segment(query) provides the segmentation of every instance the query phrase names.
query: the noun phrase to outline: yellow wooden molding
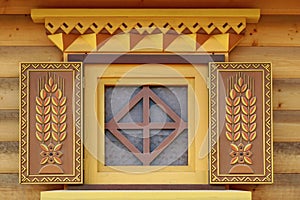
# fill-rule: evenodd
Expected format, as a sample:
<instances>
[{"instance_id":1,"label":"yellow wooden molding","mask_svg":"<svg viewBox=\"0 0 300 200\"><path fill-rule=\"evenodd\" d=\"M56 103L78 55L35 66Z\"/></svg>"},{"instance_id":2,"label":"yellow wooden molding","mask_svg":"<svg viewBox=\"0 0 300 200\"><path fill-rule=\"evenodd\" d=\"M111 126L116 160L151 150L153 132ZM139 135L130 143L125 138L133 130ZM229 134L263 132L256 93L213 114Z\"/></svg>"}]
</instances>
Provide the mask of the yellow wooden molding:
<instances>
[{"instance_id":1,"label":"yellow wooden molding","mask_svg":"<svg viewBox=\"0 0 300 200\"><path fill-rule=\"evenodd\" d=\"M75 17L81 18L92 17L92 18L99 17L135 17L133 18L142 17L166 17L164 18L173 17L191 17L198 18L196 17L211 18L217 17L220 18L235 18L237 17L246 18L247 23L257 23L259 19L260 15L260 9L31 9L31 17L35 23L44 23L46 18L50 18Z\"/></svg>"},{"instance_id":2,"label":"yellow wooden molding","mask_svg":"<svg viewBox=\"0 0 300 200\"><path fill-rule=\"evenodd\" d=\"M41 200L72 200L76 199L93 200L118 200L122 199L131 200L141 200L139 199L148 200L172 200L176 199L195 200L200 200L198 199L207 200L212 200L210 199L219 200L252 200L251 192L247 191L217 190L181 191L176 190L170 191L159 190L149 191L143 191L145 190L137 191L107 191L103 190L101 191L97 190L91 191L80 191L76 190L70 191L58 190L60 191L51 191L41 192Z\"/></svg>"},{"instance_id":3,"label":"yellow wooden molding","mask_svg":"<svg viewBox=\"0 0 300 200\"><path fill-rule=\"evenodd\" d=\"M144 33L151 33L157 29L161 32L165 33L172 29L179 34L183 33L187 30L192 33L196 33L199 31L203 31L210 35L216 28L221 33L225 33L230 30L240 34L245 28L247 23L257 23L260 16L260 9L33 9L31 12L31 17L35 23L45 23L46 30L51 34L62 32L68 34L75 31L81 34L85 33L88 31L98 34L104 29L111 34L114 34L117 30L121 30L124 32L129 32L134 29L141 34Z\"/></svg>"},{"instance_id":4,"label":"yellow wooden molding","mask_svg":"<svg viewBox=\"0 0 300 200\"><path fill-rule=\"evenodd\" d=\"M247 23L257 23L260 17L260 9L32 9L31 16L35 23L44 23L50 40L59 48L65 52L88 52L93 51L108 52L145 51L162 52L166 51L183 52L200 52L204 50L208 52L228 52L233 49L241 38L239 35L243 35ZM114 48L116 44L120 45L125 48Z\"/></svg>"}]
</instances>

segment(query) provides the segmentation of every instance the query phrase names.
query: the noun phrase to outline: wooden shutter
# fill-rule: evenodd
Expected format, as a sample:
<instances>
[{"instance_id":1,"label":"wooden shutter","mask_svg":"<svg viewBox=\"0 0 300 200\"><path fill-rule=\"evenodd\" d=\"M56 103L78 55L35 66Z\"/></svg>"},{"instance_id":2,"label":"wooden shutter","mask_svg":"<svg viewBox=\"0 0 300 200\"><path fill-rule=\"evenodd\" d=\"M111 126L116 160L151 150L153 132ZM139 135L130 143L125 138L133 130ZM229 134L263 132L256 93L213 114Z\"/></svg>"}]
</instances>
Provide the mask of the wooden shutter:
<instances>
[{"instance_id":1,"label":"wooden shutter","mask_svg":"<svg viewBox=\"0 0 300 200\"><path fill-rule=\"evenodd\" d=\"M77 183L82 183L82 141L81 130L82 123L81 114L82 110L81 89L81 63L21 63L20 68L20 183L29 183L46 184L61 183L68 184Z\"/></svg>"},{"instance_id":2,"label":"wooden shutter","mask_svg":"<svg viewBox=\"0 0 300 200\"><path fill-rule=\"evenodd\" d=\"M271 96L272 94L271 63L210 63L210 152L210 182L213 183L272 183L273 179L272 152L272 100Z\"/></svg>"}]
</instances>

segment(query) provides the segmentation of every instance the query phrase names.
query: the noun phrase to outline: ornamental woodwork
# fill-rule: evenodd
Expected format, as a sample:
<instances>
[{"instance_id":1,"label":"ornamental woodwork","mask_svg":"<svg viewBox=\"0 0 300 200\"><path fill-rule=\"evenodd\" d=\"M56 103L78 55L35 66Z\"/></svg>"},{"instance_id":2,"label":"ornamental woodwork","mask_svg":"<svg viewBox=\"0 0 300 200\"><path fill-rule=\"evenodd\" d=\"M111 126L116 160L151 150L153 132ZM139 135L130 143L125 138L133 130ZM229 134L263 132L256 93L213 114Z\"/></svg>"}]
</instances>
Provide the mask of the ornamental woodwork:
<instances>
[{"instance_id":1,"label":"ornamental woodwork","mask_svg":"<svg viewBox=\"0 0 300 200\"><path fill-rule=\"evenodd\" d=\"M87 55L94 58L92 52L104 56L116 55L131 56L133 52L140 55L145 54L141 63L154 63L149 52L161 55L170 54L193 54L197 56L204 53L228 54L238 43L243 37L247 23L258 23L260 14L258 9L171 9L167 10L151 9L146 10L116 9L33 9L31 15L34 23L44 23L48 37L65 55L65 60L79 53ZM271 65L267 63L210 63L210 80L207 84L210 89L210 105L206 105L210 115L210 169L210 183L272 183L273 179L272 154L272 146L271 79ZM82 183L81 98L81 67L79 63L66 63L46 64L22 63L21 68L21 146L20 183ZM148 84L143 84L141 91L129 101L127 106L116 114L113 118L104 124L105 128L141 162L143 166L150 166L152 161L182 132L187 129L188 123L170 109L158 96L153 93ZM130 126L133 130L137 125L120 123L120 119L126 115L141 99L143 103L143 121L138 126L143 132L143 152L135 147L130 140L122 135L120 128ZM149 121L149 99L161 107L174 122L163 125L159 123L153 124ZM149 145L149 132L152 127L163 129L173 129L172 133L151 152ZM155 63L173 63L172 59ZM110 64L100 59L94 63ZM99 162L93 159L89 161L94 164ZM192 63L188 58L185 62ZM94 169L96 165L90 166Z\"/></svg>"},{"instance_id":2,"label":"ornamental woodwork","mask_svg":"<svg viewBox=\"0 0 300 200\"><path fill-rule=\"evenodd\" d=\"M34 22L39 23L44 23L48 38L62 51L66 53L73 52L218 52L227 53L231 51L238 43L242 39L247 23L257 23L261 12L257 9L170 9L166 10L154 9L92 9L88 10L84 9L33 9L31 15Z\"/></svg>"},{"instance_id":3,"label":"ornamental woodwork","mask_svg":"<svg viewBox=\"0 0 300 200\"><path fill-rule=\"evenodd\" d=\"M272 152L272 128L271 85L271 64L267 63L211 63L210 66L210 114L210 127L211 131L210 146L210 160L211 164L210 169L210 183L272 183L273 179Z\"/></svg>"},{"instance_id":4,"label":"ornamental woodwork","mask_svg":"<svg viewBox=\"0 0 300 200\"><path fill-rule=\"evenodd\" d=\"M21 81L20 86L21 108L20 114L21 140L20 151L21 155L20 172L20 182L23 183L70 183L82 183L82 143L81 128L82 124L81 119L81 63L21 63Z\"/></svg>"}]
</instances>

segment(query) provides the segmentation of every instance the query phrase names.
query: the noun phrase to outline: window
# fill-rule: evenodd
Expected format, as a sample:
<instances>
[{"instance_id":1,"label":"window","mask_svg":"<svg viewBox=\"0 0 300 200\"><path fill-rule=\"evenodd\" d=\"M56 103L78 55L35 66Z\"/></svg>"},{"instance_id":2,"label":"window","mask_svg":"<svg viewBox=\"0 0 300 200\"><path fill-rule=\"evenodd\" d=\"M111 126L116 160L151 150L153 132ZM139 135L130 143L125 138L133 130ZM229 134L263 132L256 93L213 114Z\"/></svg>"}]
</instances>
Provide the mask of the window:
<instances>
[{"instance_id":1,"label":"window","mask_svg":"<svg viewBox=\"0 0 300 200\"><path fill-rule=\"evenodd\" d=\"M85 64L84 104L85 162L85 184L92 184L207 184L208 159L206 154L201 155L201 149L207 152L206 139L208 132L208 91L206 83L207 71L207 65L175 64Z\"/></svg>"}]
</instances>

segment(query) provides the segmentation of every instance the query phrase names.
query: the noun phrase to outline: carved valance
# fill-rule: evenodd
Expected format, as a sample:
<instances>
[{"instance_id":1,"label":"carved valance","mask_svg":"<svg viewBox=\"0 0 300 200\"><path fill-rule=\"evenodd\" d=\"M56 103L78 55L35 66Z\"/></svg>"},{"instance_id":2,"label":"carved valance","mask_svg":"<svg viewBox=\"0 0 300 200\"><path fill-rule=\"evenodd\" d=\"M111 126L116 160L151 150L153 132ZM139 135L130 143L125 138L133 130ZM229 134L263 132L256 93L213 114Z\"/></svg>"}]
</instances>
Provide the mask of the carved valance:
<instances>
[{"instance_id":1,"label":"carved valance","mask_svg":"<svg viewBox=\"0 0 300 200\"><path fill-rule=\"evenodd\" d=\"M32 18L35 23L44 23L49 38L58 48L64 52L128 52L133 51L170 52L217 52L228 53L236 46L244 34L247 23L257 23L260 16L260 9L170 9L166 10L158 9L33 9L31 14Z\"/></svg>"}]
</instances>

